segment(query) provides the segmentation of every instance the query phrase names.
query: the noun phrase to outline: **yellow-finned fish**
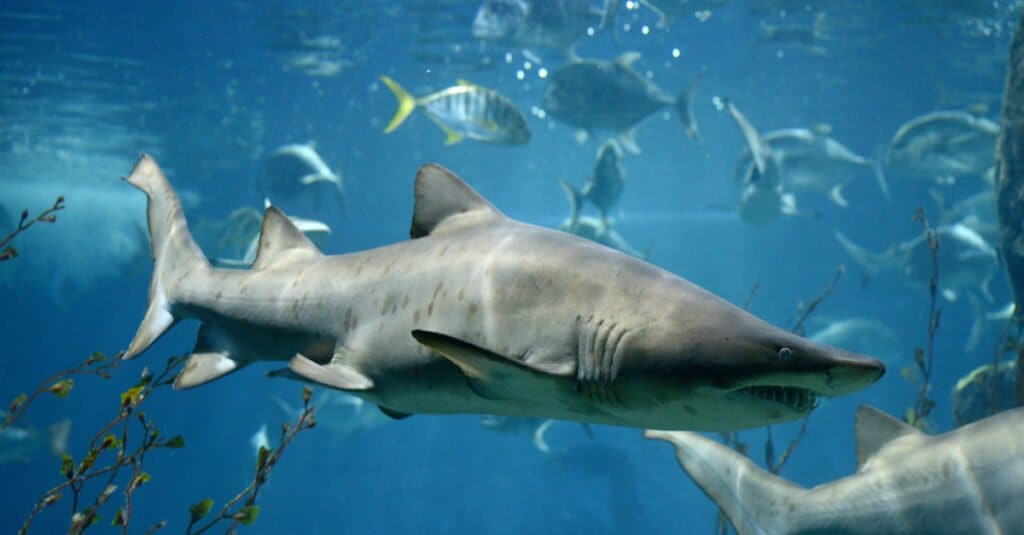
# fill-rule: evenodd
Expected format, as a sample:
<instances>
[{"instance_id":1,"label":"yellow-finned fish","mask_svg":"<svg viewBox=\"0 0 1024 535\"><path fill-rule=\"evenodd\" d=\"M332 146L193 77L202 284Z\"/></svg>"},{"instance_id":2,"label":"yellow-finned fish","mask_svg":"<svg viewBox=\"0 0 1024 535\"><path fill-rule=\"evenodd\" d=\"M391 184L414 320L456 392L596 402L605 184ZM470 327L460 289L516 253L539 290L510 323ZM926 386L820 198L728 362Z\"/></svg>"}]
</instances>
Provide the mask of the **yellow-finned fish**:
<instances>
[{"instance_id":1,"label":"yellow-finned fish","mask_svg":"<svg viewBox=\"0 0 1024 535\"><path fill-rule=\"evenodd\" d=\"M457 85L420 97L414 97L388 76L380 76L381 80L394 94L398 101L398 110L385 129L385 133L391 133L401 125L417 106L422 107L428 117L447 134L445 145L452 145L466 138L489 143L518 145L527 143L532 137L525 118L512 101L491 89L460 80Z\"/></svg>"}]
</instances>

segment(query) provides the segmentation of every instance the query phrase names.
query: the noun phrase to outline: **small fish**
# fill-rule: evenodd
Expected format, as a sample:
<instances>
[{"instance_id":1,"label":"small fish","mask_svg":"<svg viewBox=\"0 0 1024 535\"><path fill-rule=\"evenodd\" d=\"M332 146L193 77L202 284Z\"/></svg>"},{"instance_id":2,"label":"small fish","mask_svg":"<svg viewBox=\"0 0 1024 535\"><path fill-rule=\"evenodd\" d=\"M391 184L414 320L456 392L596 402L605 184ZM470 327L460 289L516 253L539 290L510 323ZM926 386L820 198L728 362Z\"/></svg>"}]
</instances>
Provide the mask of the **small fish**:
<instances>
[{"instance_id":1,"label":"small fish","mask_svg":"<svg viewBox=\"0 0 1024 535\"><path fill-rule=\"evenodd\" d=\"M312 240L314 244L322 248L331 232L331 228L327 224L320 221L292 216L288 216L296 228ZM248 234L247 245L240 259L226 258L219 258L215 261L218 266L246 268L252 265L256 258L260 234L260 230L257 225L255 233ZM272 205L269 199L265 199L264 206L268 210ZM231 239L246 239L234 235Z\"/></svg>"},{"instance_id":2,"label":"small fish","mask_svg":"<svg viewBox=\"0 0 1024 535\"><path fill-rule=\"evenodd\" d=\"M257 431L251 436L249 441L252 449L254 458L258 458L260 450L264 448L271 449L267 426L266 424L261 424Z\"/></svg>"},{"instance_id":3,"label":"small fish","mask_svg":"<svg viewBox=\"0 0 1024 535\"><path fill-rule=\"evenodd\" d=\"M994 164L995 147L999 129L998 124L988 119L975 116L967 112L955 110L932 112L916 118L902 125L895 134L889 146L886 165L891 170L913 179L927 180L944 185L954 183L958 178L972 176L982 177Z\"/></svg>"},{"instance_id":4,"label":"small fish","mask_svg":"<svg viewBox=\"0 0 1024 535\"><path fill-rule=\"evenodd\" d=\"M572 46L589 28L597 26L602 21L603 13L588 0L485 0L476 12L472 27L473 34L476 39L527 50L536 56L535 48L545 48L563 52L568 57L573 56Z\"/></svg>"},{"instance_id":5,"label":"small fish","mask_svg":"<svg viewBox=\"0 0 1024 535\"><path fill-rule=\"evenodd\" d=\"M316 415L317 427L326 431L330 436L330 440L335 443L339 443L352 435L370 430L392 421L394 417L388 415L371 403L364 402L361 398L337 391L329 390L322 390L311 403L316 409ZM301 413L301 409L293 407L287 402L278 396L272 394L272 399L283 412L291 419L297 418Z\"/></svg>"},{"instance_id":6,"label":"small fish","mask_svg":"<svg viewBox=\"0 0 1024 535\"><path fill-rule=\"evenodd\" d=\"M1014 358L1000 362L993 368L993 364L986 364L978 367L957 381L952 393L953 412L954 420L957 426L962 426L985 418L998 412L1021 406L1024 401L1017 399L1018 380L1020 376L1017 360Z\"/></svg>"},{"instance_id":7,"label":"small fish","mask_svg":"<svg viewBox=\"0 0 1024 535\"><path fill-rule=\"evenodd\" d=\"M609 217L609 213L621 196L625 180L625 172L623 167L621 150L615 140L609 140L599 149L593 173L581 190L565 181L559 181L570 202L570 226L575 227L579 215L579 211L584 201L591 202L600 212L602 221L607 224Z\"/></svg>"},{"instance_id":8,"label":"small fish","mask_svg":"<svg viewBox=\"0 0 1024 535\"><path fill-rule=\"evenodd\" d=\"M559 229L563 231L590 240L637 258L645 260L650 259L650 250L642 251L638 250L628 243L622 235L612 226L612 222L588 216L577 216L574 225L571 219L564 221Z\"/></svg>"},{"instance_id":9,"label":"small fish","mask_svg":"<svg viewBox=\"0 0 1024 535\"><path fill-rule=\"evenodd\" d=\"M999 260L995 249L976 232L961 223L939 227L934 229L939 241L937 253L939 276L939 294L952 303L963 293L968 290L979 293L990 303L993 299L988 288L989 281L993 278L999 266ZM932 275L932 264L928 238L924 233L908 241L893 244L885 251L880 253L872 252L849 240L838 230L834 230L835 236L847 253L871 276L890 270L899 272L907 283L913 286L927 288Z\"/></svg>"},{"instance_id":10,"label":"small fish","mask_svg":"<svg viewBox=\"0 0 1024 535\"><path fill-rule=\"evenodd\" d=\"M637 154L640 150L634 138L634 129L642 121L655 112L667 106L675 107L687 134L696 139L700 135L689 108L693 93L703 73L699 73L687 88L674 97L667 94L659 87L634 70L632 66L641 56L638 52L625 52L612 61L591 59L574 61L552 72L549 78L549 86L543 97L542 105L546 112L562 122L588 132L600 129L617 132L620 144L630 153Z\"/></svg>"},{"instance_id":11,"label":"small fish","mask_svg":"<svg viewBox=\"0 0 1024 535\"><path fill-rule=\"evenodd\" d=\"M657 28L665 28L674 20L686 17L693 17L703 21L710 17L712 11L727 4L730 0L640 0L641 4L645 5L656 13L659 17Z\"/></svg>"},{"instance_id":12,"label":"small fish","mask_svg":"<svg viewBox=\"0 0 1024 535\"><path fill-rule=\"evenodd\" d=\"M825 12L821 11L816 14L812 25L789 22L778 24L771 24L764 20L760 22L759 34L756 39L756 43L777 46L797 47L819 55L827 55L827 50L821 43L828 39L828 28Z\"/></svg>"},{"instance_id":13,"label":"small fish","mask_svg":"<svg viewBox=\"0 0 1024 535\"><path fill-rule=\"evenodd\" d=\"M345 211L345 202L343 177L330 170L317 151L313 141L303 144L296 143L280 146L265 157L263 164L262 189L265 196L277 200L293 200L305 195L311 195L314 187L327 184L337 200L339 209Z\"/></svg>"},{"instance_id":14,"label":"small fish","mask_svg":"<svg viewBox=\"0 0 1024 535\"><path fill-rule=\"evenodd\" d=\"M546 432L556 420L527 417L504 416L494 415L480 415L480 425L489 430L500 433L511 434L525 434L530 435L535 448L542 453L548 453L550 448L546 441L544 436Z\"/></svg>"},{"instance_id":15,"label":"small fish","mask_svg":"<svg viewBox=\"0 0 1024 535\"><path fill-rule=\"evenodd\" d=\"M890 365L894 364L898 356L903 352L900 339L896 332L885 324L878 320L860 317L851 317L829 322L826 326L808 335L808 339L821 343L831 345L852 351L861 352L874 355Z\"/></svg>"},{"instance_id":16,"label":"small fish","mask_svg":"<svg viewBox=\"0 0 1024 535\"><path fill-rule=\"evenodd\" d=\"M516 145L526 144L532 137L525 118L514 103L496 91L461 80L454 86L420 97L414 97L388 76L380 76L381 80L394 94L398 101L399 108L385 129L386 134L396 130L418 106L423 108L428 117L447 134L445 145L452 145L466 138L488 143Z\"/></svg>"},{"instance_id":17,"label":"small fish","mask_svg":"<svg viewBox=\"0 0 1024 535\"><path fill-rule=\"evenodd\" d=\"M0 463L19 462L29 462L33 454L45 447L55 456L59 456L67 452L67 446L71 428L71 419L66 419L53 424L44 432L35 429L13 425L8 426L0 430ZM0 422L6 418L6 413L0 412Z\"/></svg>"}]
</instances>

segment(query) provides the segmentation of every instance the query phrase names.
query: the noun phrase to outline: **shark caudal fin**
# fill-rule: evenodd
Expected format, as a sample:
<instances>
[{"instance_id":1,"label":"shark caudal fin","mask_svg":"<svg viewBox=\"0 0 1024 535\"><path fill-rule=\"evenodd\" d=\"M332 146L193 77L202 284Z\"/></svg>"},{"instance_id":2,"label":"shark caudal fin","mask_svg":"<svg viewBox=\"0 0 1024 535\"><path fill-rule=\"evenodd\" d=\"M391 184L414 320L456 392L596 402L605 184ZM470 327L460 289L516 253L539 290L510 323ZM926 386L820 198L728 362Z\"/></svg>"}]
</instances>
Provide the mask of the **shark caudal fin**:
<instances>
[{"instance_id":1,"label":"shark caudal fin","mask_svg":"<svg viewBox=\"0 0 1024 535\"><path fill-rule=\"evenodd\" d=\"M154 159L147 154L143 154L125 180L145 193L147 197L147 217L154 268L149 291L149 305L143 320L134 338L122 358L131 359L143 352L177 321L172 312L177 286L194 271L208 269L209 263L193 239L188 229L179 198Z\"/></svg>"},{"instance_id":2,"label":"shark caudal fin","mask_svg":"<svg viewBox=\"0 0 1024 535\"><path fill-rule=\"evenodd\" d=\"M843 248L865 272L868 276L875 277L881 272L896 267L899 263L899 255L891 246L889 250L879 253L871 251L851 241L841 232L837 229L834 229L834 234L837 240Z\"/></svg>"},{"instance_id":3,"label":"shark caudal fin","mask_svg":"<svg viewBox=\"0 0 1024 535\"><path fill-rule=\"evenodd\" d=\"M726 446L693 432L646 430L645 438L664 440L673 444L680 465L708 497L716 503L732 524L739 535L764 535L790 532L788 512L791 505L799 510L800 501L809 491L762 469L745 456Z\"/></svg>"}]
</instances>

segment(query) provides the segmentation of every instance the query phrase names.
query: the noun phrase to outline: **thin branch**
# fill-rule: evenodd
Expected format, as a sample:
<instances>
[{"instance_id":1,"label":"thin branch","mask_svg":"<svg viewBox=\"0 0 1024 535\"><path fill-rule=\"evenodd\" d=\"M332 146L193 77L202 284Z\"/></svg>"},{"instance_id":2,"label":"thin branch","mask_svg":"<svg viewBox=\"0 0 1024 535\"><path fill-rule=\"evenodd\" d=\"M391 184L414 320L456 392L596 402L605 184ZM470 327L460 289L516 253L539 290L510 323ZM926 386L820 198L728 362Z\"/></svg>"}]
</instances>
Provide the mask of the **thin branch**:
<instances>
[{"instance_id":1,"label":"thin branch","mask_svg":"<svg viewBox=\"0 0 1024 535\"><path fill-rule=\"evenodd\" d=\"M27 209L22 211L20 219L17 228L0 241L0 261L10 260L17 257L19 253L13 246L9 245L14 239L18 235L26 230L36 223L41 222L52 223L56 222L56 212L65 208L63 196L58 196L53 205L32 219Z\"/></svg>"},{"instance_id":2,"label":"thin branch","mask_svg":"<svg viewBox=\"0 0 1024 535\"><path fill-rule=\"evenodd\" d=\"M934 339L941 316L936 304L937 299L939 276L938 258L939 238L937 233L930 225L923 209L918 208L913 220L920 222L924 226L925 234L931 257L931 265L932 271L928 286L930 297L929 306L926 350L919 347L914 349L914 360L921 375L921 381L916 399L913 407L908 410L906 417L907 422L917 427L923 427L927 418L935 406L935 402L928 397L931 387L931 380L933 369Z\"/></svg>"},{"instance_id":3,"label":"thin branch","mask_svg":"<svg viewBox=\"0 0 1024 535\"><path fill-rule=\"evenodd\" d=\"M5 417L0 424L0 432L18 421L30 405L41 395L45 393L50 393L61 398L66 397L74 387L74 381L71 377L77 375L95 375L106 379L110 378L112 370L118 368L121 362L120 353L112 359L101 353L95 352L75 367L58 372L45 379L36 390L29 395L25 394L20 394L10 403Z\"/></svg>"},{"instance_id":4,"label":"thin branch","mask_svg":"<svg viewBox=\"0 0 1024 535\"><path fill-rule=\"evenodd\" d=\"M835 287L845 272L845 267L839 264L832 279L820 293L805 306L802 303L798 305L798 313L791 328L792 332L803 337L804 333L804 324L809 317L824 300L831 295Z\"/></svg>"}]
</instances>

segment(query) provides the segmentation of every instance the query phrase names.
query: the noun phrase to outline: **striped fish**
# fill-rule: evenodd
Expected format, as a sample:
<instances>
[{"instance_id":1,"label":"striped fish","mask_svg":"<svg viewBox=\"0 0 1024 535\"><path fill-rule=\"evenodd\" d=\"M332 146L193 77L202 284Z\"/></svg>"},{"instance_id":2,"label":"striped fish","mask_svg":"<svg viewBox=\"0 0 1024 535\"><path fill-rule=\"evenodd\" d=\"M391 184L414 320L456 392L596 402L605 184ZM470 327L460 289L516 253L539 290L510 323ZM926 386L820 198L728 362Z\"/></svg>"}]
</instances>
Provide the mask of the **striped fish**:
<instances>
[{"instance_id":1,"label":"striped fish","mask_svg":"<svg viewBox=\"0 0 1024 535\"><path fill-rule=\"evenodd\" d=\"M398 99L399 108L384 131L390 133L397 129L417 107L421 107L430 119L447 134L445 145L452 145L466 138L489 143L518 145L527 143L531 136L525 117L511 101L496 91L461 80L454 86L420 97L415 97L386 75L379 77Z\"/></svg>"}]
</instances>

